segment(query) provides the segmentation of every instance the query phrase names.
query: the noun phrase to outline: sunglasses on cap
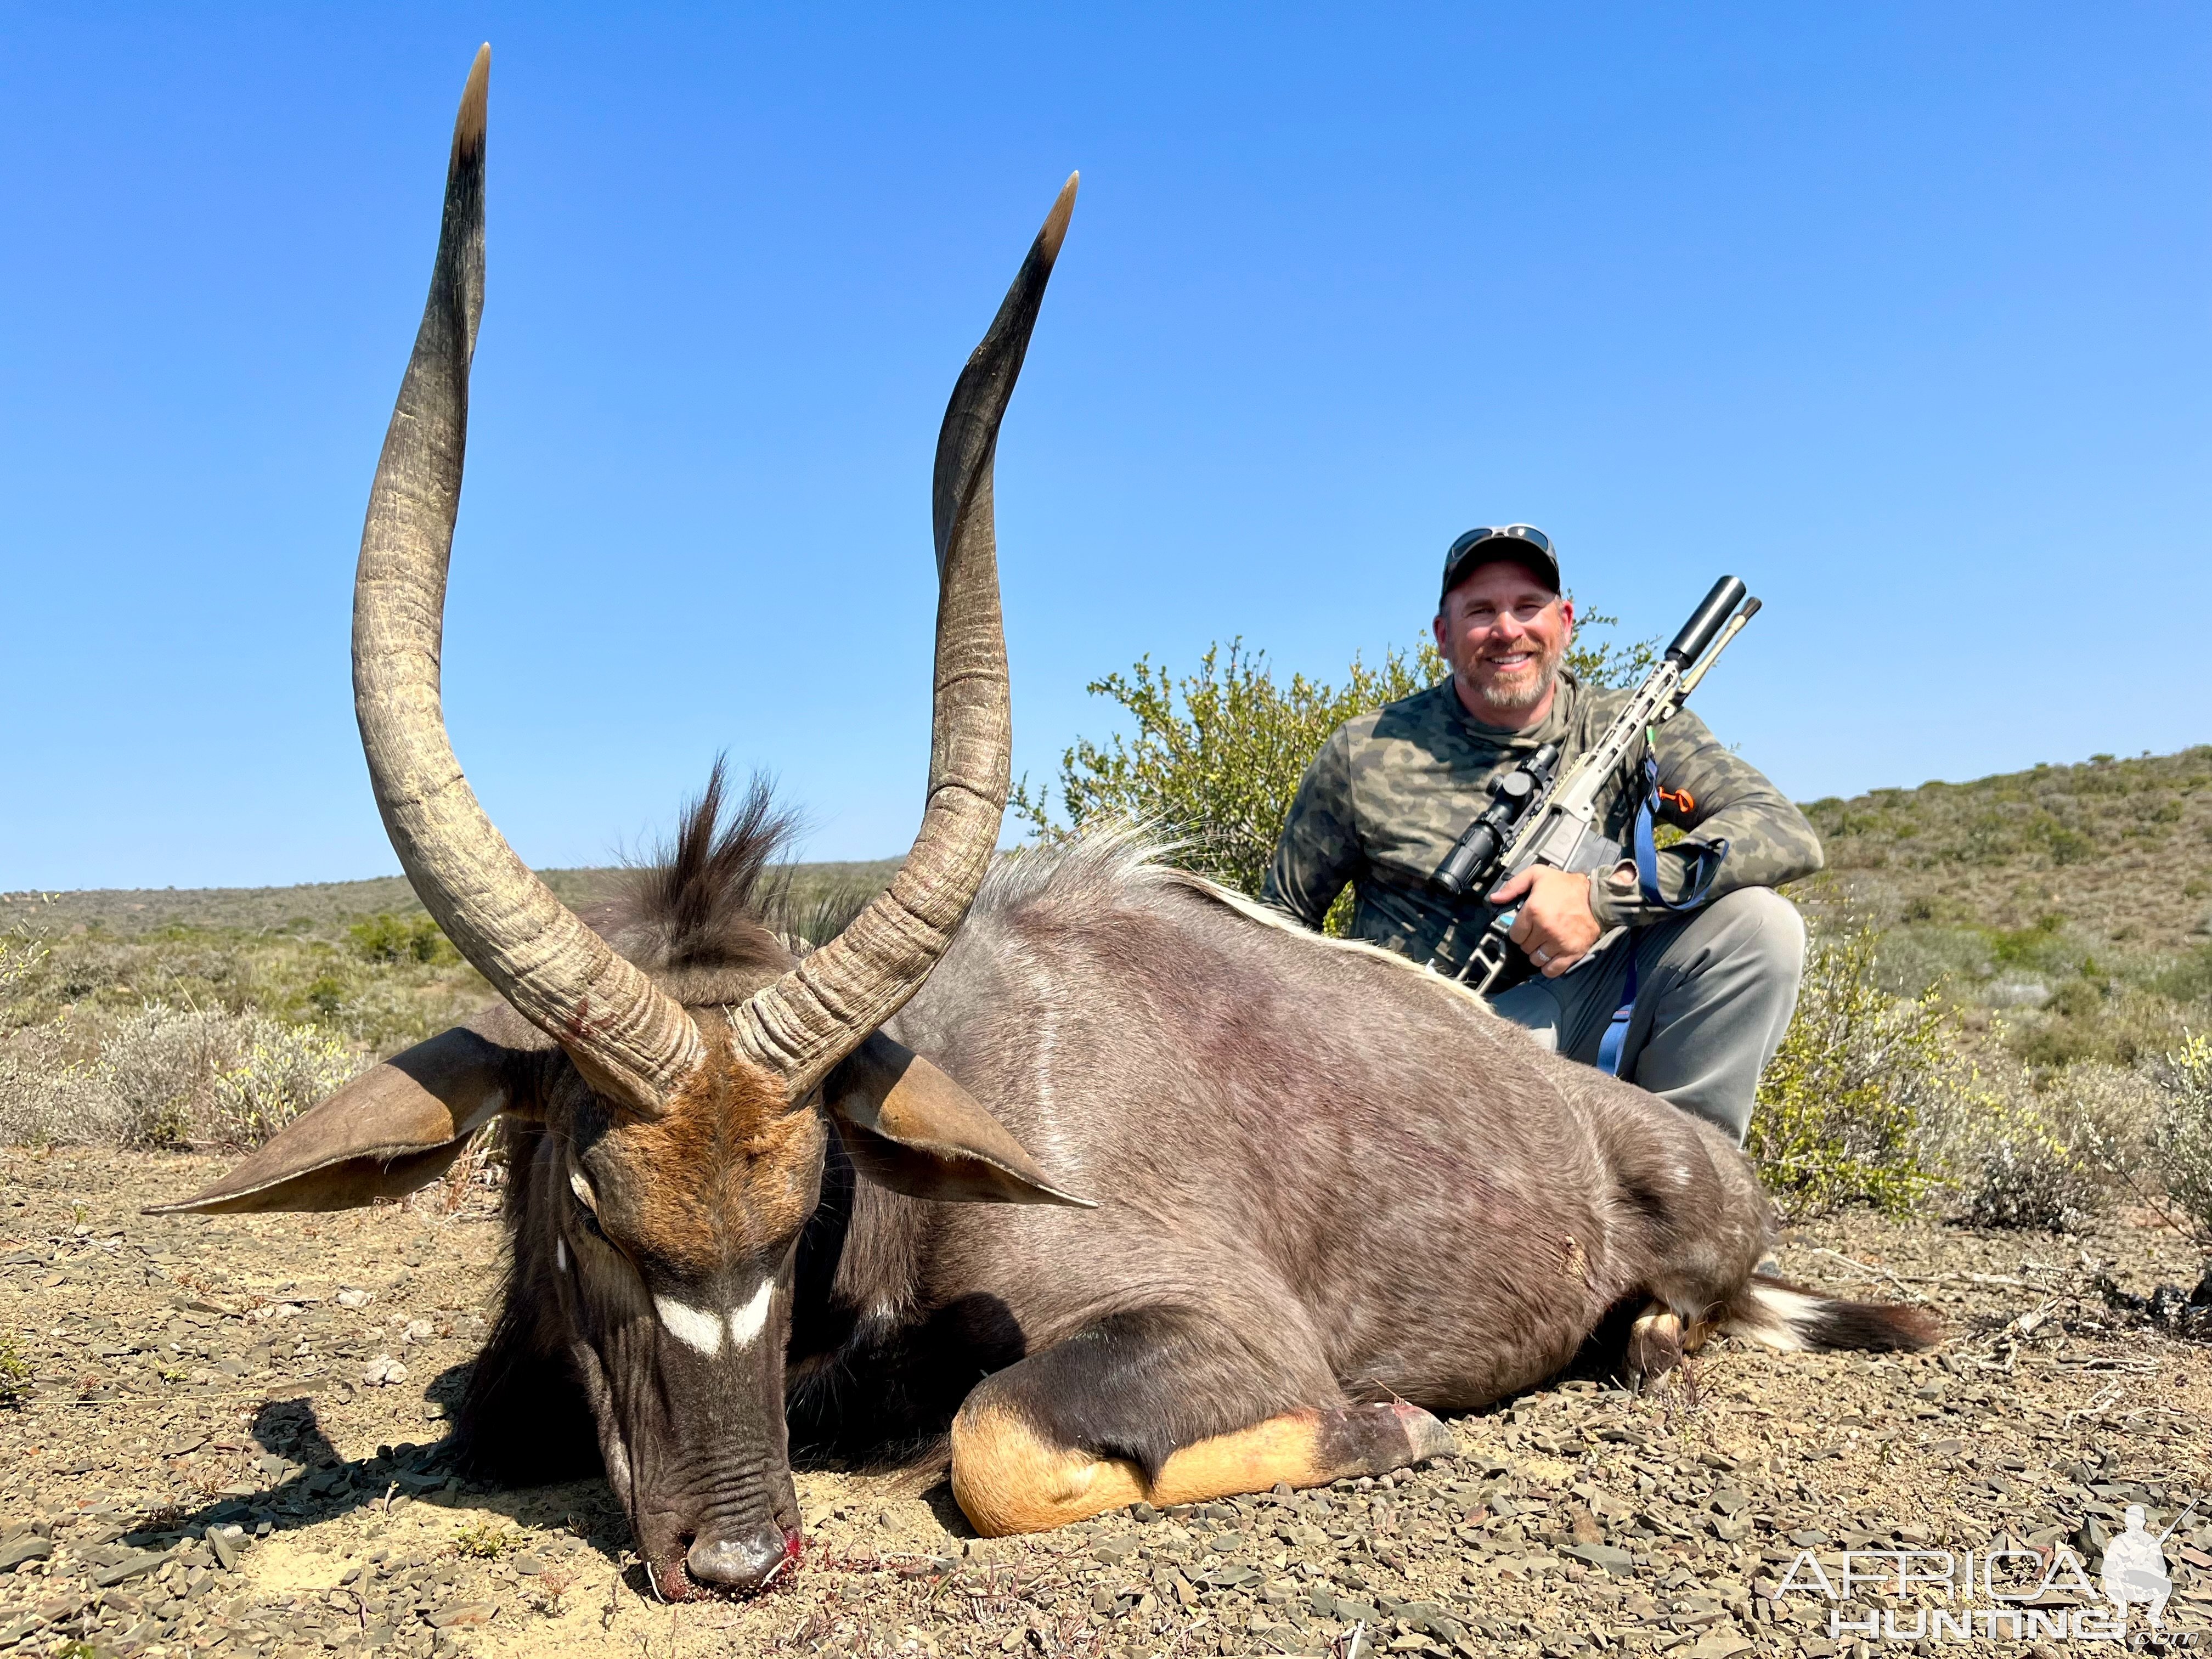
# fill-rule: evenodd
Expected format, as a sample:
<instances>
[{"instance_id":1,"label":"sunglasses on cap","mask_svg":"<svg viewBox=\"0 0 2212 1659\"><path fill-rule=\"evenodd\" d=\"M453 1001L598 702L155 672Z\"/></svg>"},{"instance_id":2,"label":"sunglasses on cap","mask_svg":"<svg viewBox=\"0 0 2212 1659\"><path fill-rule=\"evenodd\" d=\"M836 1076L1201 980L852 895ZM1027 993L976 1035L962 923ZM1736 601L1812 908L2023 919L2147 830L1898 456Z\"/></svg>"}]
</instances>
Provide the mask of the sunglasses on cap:
<instances>
[{"instance_id":1,"label":"sunglasses on cap","mask_svg":"<svg viewBox=\"0 0 2212 1659\"><path fill-rule=\"evenodd\" d=\"M1448 551L1447 566L1455 562L1463 553L1484 541L1494 538L1507 538L1528 543L1548 557L1557 558L1552 540L1540 529L1524 523L1497 527L1479 527L1468 531L1455 539Z\"/></svg>"},{"instance_id":2,"label":"sunglasses on cap","mask_svg":"<svg viewBox=\"0 0 2212 1659\"><path fill-rule=\"evenodd\" d=\"M1445 562L1442 592L1446 594L1468 570L1497 557L1523 564L1555 592L1559 588L1559 562L1553 541L1542 531L1524 523L1497 527L1479 527L1467 532L1452 542Z\"/></svg>"}]
</instances>

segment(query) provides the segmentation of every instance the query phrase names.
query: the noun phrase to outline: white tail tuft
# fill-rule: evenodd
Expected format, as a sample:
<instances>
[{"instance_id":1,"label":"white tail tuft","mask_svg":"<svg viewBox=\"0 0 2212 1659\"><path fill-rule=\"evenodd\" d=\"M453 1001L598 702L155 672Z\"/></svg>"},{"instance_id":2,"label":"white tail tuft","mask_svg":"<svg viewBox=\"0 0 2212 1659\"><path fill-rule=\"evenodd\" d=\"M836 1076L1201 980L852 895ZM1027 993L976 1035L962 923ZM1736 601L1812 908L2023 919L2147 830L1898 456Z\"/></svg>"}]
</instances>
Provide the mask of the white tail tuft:
<instances>
[{"instance_id":1,"label":"white tail tuft","mask_svg":"<svg viewBox=\"0 0 2212 1659\"><path fill-rule=\"evenodd\" d=\"M1942 1339L1942 1327L1932 1313L1925 1308L1838 1299L1777 1279L1754 1276L1729 1304L1723 1329L1784 1353L1811 1350L1908 1351L1930 1346Z\"/></svg>"},{"instance_id":2,"label":"white tail tuft","mask_svg":"<svg viewBox=\"0 0 2212 1659\"><path fill-rule=\"evenodd\" d=\"M1731 1307L1724 1328L1728 1333L1783 1352L1803 1352L1816 1346L1815 1334L1823 1322L1826 1298L1771 1280L1754 1278Z\"/></svg>"}]
</instances>

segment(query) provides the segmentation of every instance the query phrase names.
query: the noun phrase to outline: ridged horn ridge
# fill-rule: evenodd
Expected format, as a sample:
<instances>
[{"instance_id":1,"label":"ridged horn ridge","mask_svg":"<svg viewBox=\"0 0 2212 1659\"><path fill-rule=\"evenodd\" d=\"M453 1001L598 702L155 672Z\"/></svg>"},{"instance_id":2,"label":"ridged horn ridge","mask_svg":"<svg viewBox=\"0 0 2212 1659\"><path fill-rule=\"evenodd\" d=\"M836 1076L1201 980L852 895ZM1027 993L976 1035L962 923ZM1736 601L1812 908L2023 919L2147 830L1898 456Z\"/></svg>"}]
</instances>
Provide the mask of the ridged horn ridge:
<instances>
[{"instance_id":1,"label":"ridged horn ridge","mask_svg":"<svg viewBox=\"0 0 2212 1659\"><path fill-rule=\"evenodd\" d=\"M482 810L456 760L443 722L441 685L442 617L451 544L463 477L470 368L483 303L484 165L489 46L473 63L455 124L439 248L422 321L380 459L364 527L356 582L353 650L356 714L377 801L391 841L418 896L461 952L520 1012L562 1044L596 1090L632 1109L658 1114L703 1063L704 1042L687 1012L585 926L517 856Z\"/></svg>"},{"instance_id":2,"label":"ridged horn ridge","mask_svg":"<svg viewBox=\"0 0 2212 1659\"><path fill-rule=\"evenodd\" d=\"M996 439L1072 210L1079 179L1070 175L994 321L957 382L939 437L933 480L933 524L940 590L937 624L931 769L923 821L909 854L887 890L872 901L845 930L729 1015L739 1049L782 1075L788 1098L799 1100L914 994L946 950L989 866L1007 797L1012 753L1008 684L996 562L992 472Z\"/></svg>"}]
</instances>

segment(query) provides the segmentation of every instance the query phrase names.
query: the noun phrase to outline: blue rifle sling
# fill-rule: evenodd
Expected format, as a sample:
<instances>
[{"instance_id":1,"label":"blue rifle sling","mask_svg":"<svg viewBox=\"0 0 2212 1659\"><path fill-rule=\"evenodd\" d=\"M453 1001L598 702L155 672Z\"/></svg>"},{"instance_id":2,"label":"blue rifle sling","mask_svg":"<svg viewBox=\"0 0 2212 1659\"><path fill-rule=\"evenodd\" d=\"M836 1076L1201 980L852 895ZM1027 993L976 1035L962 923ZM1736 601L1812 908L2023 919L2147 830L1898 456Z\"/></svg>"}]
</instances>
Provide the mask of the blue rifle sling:
<instances>
[{"instance_id":1,"label":"blue rifle sling","mask_svg":"<svg viewBox=\"0 0 2212 1659\"><path fill-rule=\"evenodd\" d=\"M1645 902L1677 913L1690 910L1703 903L1729 847L1726 837L1709 844L1685 843L1692 859L1683 899L1668 900L1658 888L1654 804L1659 796L1658 765L1648 745L1644 763L1644 790L1636 816L1632 840L1640 892ZM1631 953L1622 1002L1613 1013L1601 1042L1597 1059L1600 1068L1611 1075L1619 1076L1626 1036L1632 1020L1638 984L1636 937L1632 930L1625 944Z\"/></svg>"},{"instance_id":2,"label":"blue rifle sling","mask_svg":"<svg viewBox=\"0 0 2212 1659\"><path fill-rule=\"evenodd\" d=\"M1645 902L1674 912L1691 911L1703 903L1729 847L1725 837L1710 843L1686 842L1680 844L1692 858L1683 897L1678 901L1666 899L1658 886L1654 805L1659 794L1658 766L1648 746L1644 762L1644 791L1636 815L1633 834L1634 854L1641 894Z\"/></svg>"}]
</instances>

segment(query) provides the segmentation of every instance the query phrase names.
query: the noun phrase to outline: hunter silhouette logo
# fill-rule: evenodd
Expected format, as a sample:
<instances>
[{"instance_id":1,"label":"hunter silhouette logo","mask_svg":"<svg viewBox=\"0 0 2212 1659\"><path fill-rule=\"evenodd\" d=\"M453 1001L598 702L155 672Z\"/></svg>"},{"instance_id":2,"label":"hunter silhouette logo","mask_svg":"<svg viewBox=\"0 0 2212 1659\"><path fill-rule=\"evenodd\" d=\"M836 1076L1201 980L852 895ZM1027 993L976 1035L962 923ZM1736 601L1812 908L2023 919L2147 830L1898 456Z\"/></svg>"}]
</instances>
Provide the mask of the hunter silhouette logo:
<instances>
[{"instance_id":1,"label":"hunter silhouette logo","mask_svg":"<svg viewBox=\"0 0 2212 1659\"><path fill-rule=\"evenodd\" d=\"M2144 1508L2131 1504L2124 1512L2125 1530L2110 1540L2105 1553L2100 1577L2106 1597L2124 1620L2131 1603L2147 1604L2151 1628L2162 1628L2164 1609L2173 1590L2162 1547L2195 1507L2195 1500L2155 1539L2147 1532Z\"/></svg>"},{"instance_id":2,"label":"hunter silhouette logo","mask_svg":"<svg viewBox=\"0 0 2212 1659\"><path fill-rule=\"evenodd\" d=\"M2063 1543L2031 1548L2007 1535L1984 1547L1957 1552L1938 1548L1852 1549L1822 1560L1812 1549L1801 1551L1774 1593L1777 1602L1799 1595L1827 1601L1829 1639L1917 1643L2008 1639L2015 1641L2111 1640L2127 1638L2131 1608L2142 1607L2148 1632L2188 1643L2191 1636L2166 1637L2163 1618L2174 1589L2163 1547L2198 1506L2195 1498L2162 1533L2149 1533L2142 1505L2128 1507L2123 1529L2106 1542L2100 1566L2104 1607L2079 1555ZM1865 1605L1869 1594L1905 1607Z\"/></svg>"}]
</instances>

